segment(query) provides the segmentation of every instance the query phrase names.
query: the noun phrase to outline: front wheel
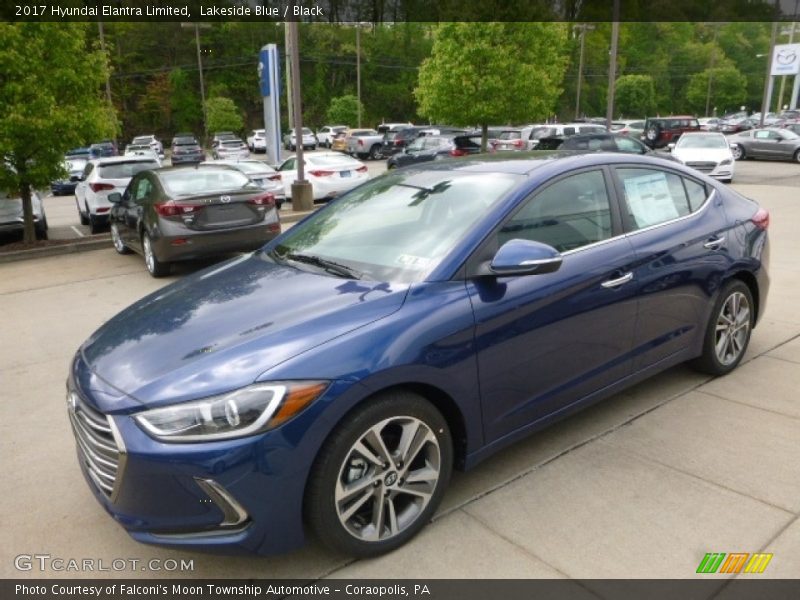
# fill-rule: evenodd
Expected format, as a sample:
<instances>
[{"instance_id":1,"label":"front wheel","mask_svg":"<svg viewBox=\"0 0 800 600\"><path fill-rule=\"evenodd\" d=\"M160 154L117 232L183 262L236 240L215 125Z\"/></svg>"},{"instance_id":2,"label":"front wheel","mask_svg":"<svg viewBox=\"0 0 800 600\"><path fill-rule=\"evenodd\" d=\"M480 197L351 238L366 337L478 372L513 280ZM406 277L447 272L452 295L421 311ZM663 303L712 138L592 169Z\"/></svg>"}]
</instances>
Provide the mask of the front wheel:
<instances>
[{"instance_id":1,"label":"front wheel","mask_svg":"<svg viewBox=\"0 0 800 600\"><path fill-rule=\"evenodd\" d=\"M739 145L734 146L731 150L734 160L741 160L745 158L745 151L743 147Z\"/></svg>"},{"instance_id":2,"label":"front wheel","mask_svg":"<svg viewBox=\"0 0 800 600\"><path fill-rule=\"evenodd\" d=\"M330 437L320 452L311 474L305 506L308 521L321 540L332 548L359 557L375 556L395 549L407 542L423 528L433 515L443 496L451 475L453 456L451 435L447 423L437 409L421 396L404 390L383 394L346 417Z\"/></svg>"},{"instance_id":3,"label":"front wheel","mask_svg":"<svg viewBox=\"0 0 800 600\"><path fill-rule=\"evenodd\" d=\"M129 254L131 251L125 244L119 232L117 223L112 223L110 227L111 235L113 244L115 249L118 254Z\"/></svg>"},{"instance_id":4,"label":"front wheel","mask_svg":"<svg viewBox=\"0 0 800 600\"><path fill-rule=\"evenodd\" d=\"M794 154L793 158L794 162L796 162L800 163L800 149L798 149Z\"/></svg>"},{"instance_id":5,"label":"front wheel","mask_svg":"<svg viewBox=\"0 0 800 600\"><path fill-rule=\"evenodd\" d=\"M168 275L170 271L170 264L166 262L162 262L155 256L150 237L145 231L142 238L142 244L146 267L151 276L158 278Z\"/></svg>"},{"instance_id":6,"label":"front wheel","mask_svg":"<svg viewBox=\"0 0 800 600\"><path fill-rule=\"evenodd\" d=\"M741 361L748 346L755 317L752 295L748 287L740 280L732 280L723 287L712 311L706 330L702 355L692 362L692 366L702 372L717 376L725 375L735 369Z\"/></svg>"}]
</instances>

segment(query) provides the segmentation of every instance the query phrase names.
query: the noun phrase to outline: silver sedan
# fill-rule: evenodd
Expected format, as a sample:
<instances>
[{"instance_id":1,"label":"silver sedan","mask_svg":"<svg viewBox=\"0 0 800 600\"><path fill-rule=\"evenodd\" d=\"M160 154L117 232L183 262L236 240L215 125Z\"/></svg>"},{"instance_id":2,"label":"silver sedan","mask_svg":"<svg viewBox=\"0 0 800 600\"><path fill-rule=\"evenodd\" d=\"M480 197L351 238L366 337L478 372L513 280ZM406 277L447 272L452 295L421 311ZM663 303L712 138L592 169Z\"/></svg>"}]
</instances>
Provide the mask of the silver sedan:
<instances>
[{"instance_id":1,"label":"silver sedan","mask_svg":"<svg viewBox=\"0 0 800 600\"><path fill-rule=\"evenodd\" d=\"M728 137L734 158L738 160L745 158L756 158L774 160L791 160L795 162L800 162L800 136L789 129L767 128L744 131Z\"/></svg>"}]
</instances>

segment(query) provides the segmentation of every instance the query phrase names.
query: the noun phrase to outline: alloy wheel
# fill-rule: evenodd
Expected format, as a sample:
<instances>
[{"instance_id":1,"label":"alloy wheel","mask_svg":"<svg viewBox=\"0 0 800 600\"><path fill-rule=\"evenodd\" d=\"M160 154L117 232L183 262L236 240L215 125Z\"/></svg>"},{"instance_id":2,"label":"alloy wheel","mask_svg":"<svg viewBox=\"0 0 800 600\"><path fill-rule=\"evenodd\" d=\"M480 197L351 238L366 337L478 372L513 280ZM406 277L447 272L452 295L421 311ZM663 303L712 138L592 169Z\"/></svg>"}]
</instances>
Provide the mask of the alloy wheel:
<instances>
[{"instance_id":1,"label":"alloy wheel","mask_svg":"<svg viewBox=\"0 0 800 600\"><path fill-rule=\"evenodd\" d=\"M371 542L385 541L398 535L415 523L430 501L436 489L441 473L441 451L436 436L424 422L414 417L400 416L386 419L369 428L348 451L338 474L335 491L335 507L340 523L349 534L362 541Z\"/></svg>"},{"instance_id":2,"label":"alloy wheel","mask_svg":"<svg viewBox=\"0 0 800 600\"><path fill-rule=\"evenodd\" d=\"M750 305L745 295L737 291L729 296L723 304L717 318L715 336L715 349L717 360L724 366L730 365L737 361L746 347L751 322Z\"/></svg>"},{"instance_id":3,"label":"alloy wheel","mask_svg":"<svg viewBox=\"0 0 800 600\"><path fill-rule=\"evenodd\" d=\"M115 248L118 253L123 253L126 248L122 240L117 227L116 223L111 224L111 235L113 244Z\"/></svg>"},{"instance_id":4,"label":"alloy wheel","mask_svg":"<svg viewBox=\"0 0 800 600\"><path fill-rule=\"evenodd\" d=\"M148 235L144 233L143 240L143 246L144 256L147 268L150 273L153 273L155 270L155 259L152 248L150 239Z\"/></svg>"}]
</instances>

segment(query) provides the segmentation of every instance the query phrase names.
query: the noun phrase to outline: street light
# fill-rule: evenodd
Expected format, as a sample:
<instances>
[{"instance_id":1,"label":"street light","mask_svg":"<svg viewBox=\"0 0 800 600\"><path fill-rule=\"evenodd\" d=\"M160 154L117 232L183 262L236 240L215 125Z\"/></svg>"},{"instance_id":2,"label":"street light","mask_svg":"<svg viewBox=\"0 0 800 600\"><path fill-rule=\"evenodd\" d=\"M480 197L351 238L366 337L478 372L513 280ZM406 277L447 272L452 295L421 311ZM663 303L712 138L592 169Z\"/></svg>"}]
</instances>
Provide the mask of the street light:
<instances>
[{"instance_id":1,"label":"street light","mask_svg":"<svg viewBox=\"0 0 800 600\"><path fill-rule=\"evenodd\" d=\"M360 31L362 25L369 25L369 23L363 22L355 22L356 32L356 56L357 78L357 125L360 129L362 125L361 96L361 52Z\"/></svg>"},{"instance_id":2,"label":"street light","mask_svg":"<svg viewBox=\"0 0 800 600\"><path fill-rule=\"evenodd\" d=\"M199 33L199 28L208 29L212 28L210 24L192 23L181 23L181 28L194 28L196 45L199 76L201 100L201 104L203 117L203 128L206 140L208 137L207 115L205 97L203 69L202 65L201 52Z\"/></svg>"},{"instance_id":3,"label":"street light","mask_svg":"<svg viewBox=\"0 0 800 600\"><path fill-rule=\"evenodd\" d=\"M580 107L581 91L584 63L585 39L586 32L596 29L595 25L585 24L578 24L573 26L573 32L579 29L580 45L579 63L576 93L576 98L575 119L580 118Z\"/></svg>"}]
</instances>

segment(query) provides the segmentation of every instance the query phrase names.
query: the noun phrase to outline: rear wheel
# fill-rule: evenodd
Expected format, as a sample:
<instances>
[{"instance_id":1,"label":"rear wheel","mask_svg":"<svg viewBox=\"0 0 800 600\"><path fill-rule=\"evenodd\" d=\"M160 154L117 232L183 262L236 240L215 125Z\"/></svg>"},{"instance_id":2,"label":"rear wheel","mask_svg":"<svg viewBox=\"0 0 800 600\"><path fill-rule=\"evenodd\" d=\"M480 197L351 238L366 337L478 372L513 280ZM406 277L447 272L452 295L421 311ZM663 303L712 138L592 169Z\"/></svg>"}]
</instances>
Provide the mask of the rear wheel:
<instances>
[{"instance_id":1,"label":"rear wheel","mask_svg":"<svg viewBox=\"0 0 800 600\"><path fill-rule=\"evenodd\" d=\"M89 211L87 206L88 222L91 234L96 234L101 232L102 226L97 216L92 215Z\"/></svg>"},{"instance_id":2,"label":"rear wheel","mask_svg":"<svg viewBox=\"0 0 800 600\"><path fill-rule=\"evenodd\" d=\"M162 262L155 256L150 237L145 231L142 236L142 244L146 267L151 276L158 278L168 275L170 271L170 264L167 262Z\"/></svg>"},{"instance_id":3,"label":"rear wheel","mask_svg":"<svg viewBox=\"0 0 800 600\"><path fill-rule=\"evenodd\" d=\"M703 348L703 354L692 362L692 366L702 372L717 376L724 375L732 371L741 361L748 346L755 316L752 296L748 287L741 280L732 280L722 288L707 325Z\"/></svg>"},{"instance_id":4,"label":"rear wheel","mask_svg":"<svg viewBox=\"0 0 800 600\"><path fill-rule=\"evenodd\" d=\"M44 218L36 225L35 230L36 240L48 240L48 226L47 222L46 217L42 217Z\"/></svg>"},{"instance_id":5,"label":"rear wheel","mask_svg":"<svg viewBox=\"0 0 800 600\"><path fill-rule=\"evenodd\" d=\"M377 160L380 156L380 146L379 144L375 144L370 148L369 157L369 158L373 160Z\"/></svg>"},{"instance_id":6,"label":"rear wheel","mask_svg":"<svg viewBox=\"0 0 800 600\"><path fill-rule=\"evenodd\" d=\"M119 232L118 227L116 223L112 223L110 227L111 235L113 244L115 249L117 253L122 254L130 254L131 250L127 247L123 241Z\"/></svg>"},{"instance_id":7,"label":"rear wheel","mask_svg":"<svg viewBox=\"0 0 800 600\"><path fill-rule=\"evenodd\" d=\"M305 506L308 521L322 541L333 548L360 557L375 556L395 549L404 544L423 528L433 515L446 489L452 470L452 439L447 423L437 409L419 395L403 391L397 391L384 394L358 409L342 421L321 450L311 473Z\"/></svg>"},{"instance_id":8,"label":"rear wheel","mask_svg":"<svg viewBox=\"0 0 800 600\"><path fill-rule=\"evenodd\" d=\"M79 214L80 224L83 225L88 225L89 223L88 215L81 210L77 196L76 198L76 206Z\"/></svg>"}]
</instances>

